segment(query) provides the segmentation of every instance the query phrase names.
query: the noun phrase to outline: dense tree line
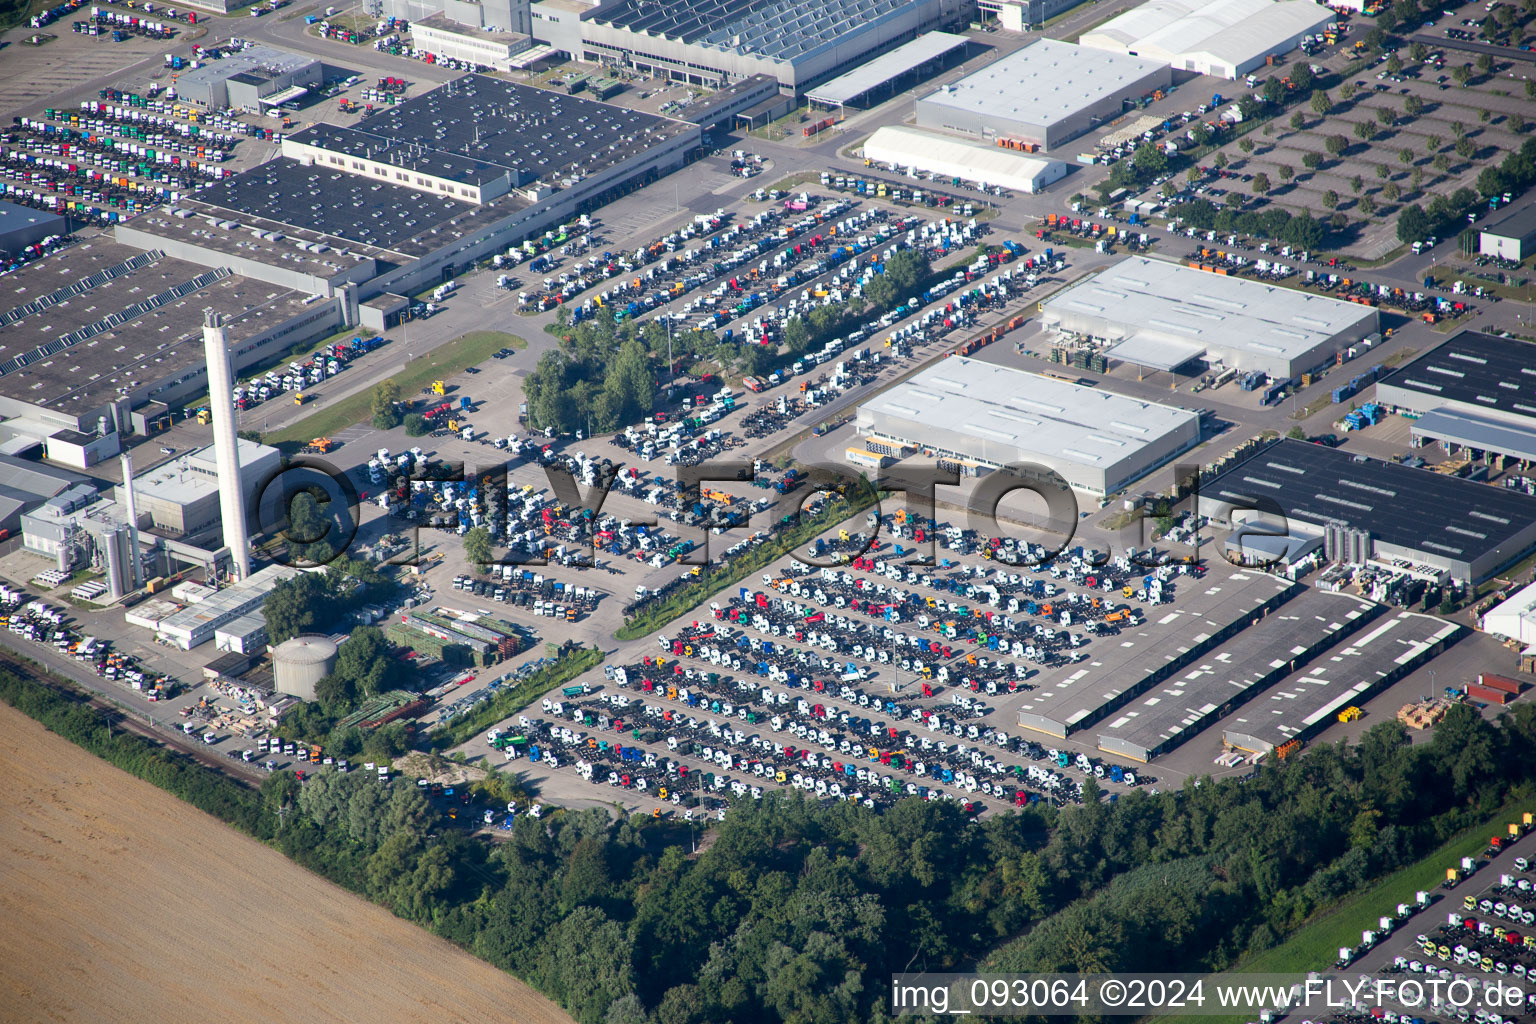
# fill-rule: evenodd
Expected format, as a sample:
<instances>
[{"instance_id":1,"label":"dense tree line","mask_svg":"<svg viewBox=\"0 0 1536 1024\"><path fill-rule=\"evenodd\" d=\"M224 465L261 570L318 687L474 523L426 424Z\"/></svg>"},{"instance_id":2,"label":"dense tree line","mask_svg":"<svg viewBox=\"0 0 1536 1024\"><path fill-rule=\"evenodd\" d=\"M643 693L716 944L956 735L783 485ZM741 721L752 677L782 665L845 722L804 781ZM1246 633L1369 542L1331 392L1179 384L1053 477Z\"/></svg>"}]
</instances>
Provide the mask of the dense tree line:
<instances>
[{"instance_id":1,"label":"dense tree line","mask_svg":"<svg viewBox=\"0 0 1536 1024\"><path fill-rule=\"evenodd\" d=\"M1406 207L1398 217L1397 234L1400 241L1407 243L1427 240L1430 236L1447 237L1459 229L1466 214L1483 205L1483 198L1501 197L1506 192L1516 199L1536 182L1536 139L1527 138L1518 151L1508 152L1498 166L1487 166L1478 176L1476 190L1464 187L1449 195L1435 194L1424 207L1417 204Z\"/></svg>"},{"instance_id":2,"label":"dense tree line","mask_svg":"<svg viewBox=\"0 0 1536 1024\"><path fill-rule=\"evenodd\" d=\"M162 777L195 802L275 844L296 860L536 985L566 1006L582 1024L677 1024L885 1020L885 986L891 972L986 968L1002 970L1216 969L1275 942L1350 891L1427 853L1458 831L1486 820L1513 792L1530 792L1536 746L1536 712L1519 704L1495 727L1468 708L1454 708L1429 742L1413 745L1395 722L1377 725L1355 746L1323 746L1264 768L1247 782L1192 783L1173 793L1132 792L1112 804L1091 798L1082 808L1009 810L970 825L955 804L905 800L882 814L784 796L735 805L726 821L707 829L642 817L616 822L599 809L520 820L506 841L488 845L446 827L411 787L381 788L361 775L297 782L286 772L268 778L255 801L219 776L195 765ZM63 724L65 734L100 750L100 722L91 711L70 712L8 680L0 695ZM136 763L143 773L163 773L147 753Z\"/></svg>"},{"instance_id":3,"label":"dense tree line","mask_svg":"<svg viewBox=\"0 0 1536 1024\"><path fill-rule=\"evenodd\" d=\"M1235 232L1255 237L1271 239L1310 251L1323 245L1327 236L1327 226L1306 213L1293 215L1279 206L1271 205L1260 211L1238 211L1231 209L1219 209L1209 200L1197 198L1176 204L1170 211L1171 215L1182 219L1183 223L1200 231Z\"/></svg>"}]
</instances>

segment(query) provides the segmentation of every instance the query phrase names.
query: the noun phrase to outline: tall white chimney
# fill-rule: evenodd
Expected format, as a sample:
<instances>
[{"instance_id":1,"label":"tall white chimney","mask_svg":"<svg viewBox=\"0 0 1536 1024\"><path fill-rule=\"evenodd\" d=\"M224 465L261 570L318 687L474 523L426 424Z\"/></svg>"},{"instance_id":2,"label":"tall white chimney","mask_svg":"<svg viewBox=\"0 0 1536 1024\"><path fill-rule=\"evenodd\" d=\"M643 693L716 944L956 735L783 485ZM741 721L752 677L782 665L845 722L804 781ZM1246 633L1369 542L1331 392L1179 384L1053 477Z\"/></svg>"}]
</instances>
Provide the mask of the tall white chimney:
<instances>
[{"instance_id":1,"label":"tall white chimney","mask_svg":"<svg viewBox=\"0 0 1536 1024\"><path fill-rule=\"evenodd\" d=\"M130 451L125 449L121 455L121 466L124 482L125 508L131 548L131 575L128 581L130 589L137 589L142 583L142 568L137 527L136 501L133 480L133 469Z\"/></svg>"},{"instance_id":2,"label":"tall white chimney","mask_svg":"<svg viewBox=\"0 0 1536 1024\"><path fill-rule=\"evenodd\" d=\"M238 454L238 442L232 391L233 371L221 315L210 310L205 313L204 340L211 409L213 421L215 453L219 476L221 516L225 544L231 551L236 573L241 580L250 577L250 555Z\"/></svg>"}]
</instances>

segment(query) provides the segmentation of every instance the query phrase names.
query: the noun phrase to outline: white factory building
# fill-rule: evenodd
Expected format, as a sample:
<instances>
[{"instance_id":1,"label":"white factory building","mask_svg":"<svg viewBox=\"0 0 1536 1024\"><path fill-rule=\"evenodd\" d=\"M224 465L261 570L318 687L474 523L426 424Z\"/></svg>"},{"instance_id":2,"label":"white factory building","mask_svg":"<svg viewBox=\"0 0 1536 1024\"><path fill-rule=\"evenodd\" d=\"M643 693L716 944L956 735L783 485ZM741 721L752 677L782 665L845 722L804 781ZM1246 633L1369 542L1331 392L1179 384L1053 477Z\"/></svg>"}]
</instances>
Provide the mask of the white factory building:
<instances>
[{"instance_id":1,"label":"white factory building","mask_svg":"<svg viewBox=\"0 0 1536 1024\"><path fill-rule=\"evenodd\" d=\"M914 449L969 474L981 474L1008 464L1029 463L1053 469L1076 491L1101 496L1120 489L1199 443L1200 431L1197 413L963 357L945 359L859 407L855 428L870 450L903 453Z\"/></svg>"},{"instance_id":2,"label":"white factory building","mask_svg":"<svg viewBox=\"0 0 1536 1024\"><path fill-rule=\"evenodd\" d=\"M1536 644L1536 582L1514 594L1484 614L1481 623L1481 628L1487 633L1508 638L1528 646Z\"/></svg>"},{"instance_id":3,"label":"white factory building","mask_svg":"<svg viewBox=\"0 0 1536 1024\"><path fill-rule=\"evenodd\" d=\"M219 473L215 448L211 446L188 452L134 476L135 507L142 525L180 537L194 538L216 530L220 524ZM274 476L282 466L279 449L238 438L237 443L242 493L247 506L263 482ZM120 503L126 501L125 488L118 484L115 496ZM270 498L280 508L275 492Z\"/></svg>"},{"instance_id":4,"label":"white factory building","mask_svg":"<svg viewBox=\"0 0 1536 1024\"><path fill-rule=\"evenodd\" d=\"M1164 62L1096 50L1043 38L917 100L915 108L918 127L953 131L980 137L990 145L1029 144L1051 149L1120 116L1129 104L1142 97L1171 87L1172 72Z\"/></svg>"},{"instance_id":5,"label":"white factory building","mask_svg":"<svg viewBox=\"0 0 1536 1024\"><path fill-rule=\"evenodd\" d=\"M214 638L217 630L251 613L259 612L268 594L279 582L297 576L298 570L283 565L271 565L253 573L246 579L196 603L160 621L157 628L157 637L185 650L190 650Z\"/></svg>"},{"instance_id":6,"label":"white factory building","mask_svg":"<svg viewBox=\"0 0 1536 1024\"><path fill-rule=\"evenodd\" d=\"M1337 353L1378 330L1378 312L1372 307L1209 272L1161 260L1132 256L1095 276L1044 301L1041 325L1063 333L1109 342L1108 356L1140 367L1172 371L1196 359L1241 371L1258 370L1277 380L1291 379L1334 359Z\"/></svg>"},{"instance_id":7,"label":"white factory building","mask_svg":"<svg viewBox=\"0 0 1536 1024\"><path fill-rule=\"evenodd\" d=\"M1158 61L1178 70L1235 79L1264 66L1270 55L1282 55L1296 48L1301 40L1338 20L1328 8L1308 0L1148 0L1081 36L1082 46Z\"/></svg>"},{"instance_id":8,"label":"white factory building","mask_svg":"<svg viewBox=\"0 0 1536 1024\"><path fill-rule=\"evenodd\" d=\"M925 172L1028 193L1038 193L1066 176L1069 166L1062 161L1036 157L1006 149L944 136L904 126L881 126L863 145L864 157L878 164L886 164L904 173Z\"/></svg>"}]
</instances>

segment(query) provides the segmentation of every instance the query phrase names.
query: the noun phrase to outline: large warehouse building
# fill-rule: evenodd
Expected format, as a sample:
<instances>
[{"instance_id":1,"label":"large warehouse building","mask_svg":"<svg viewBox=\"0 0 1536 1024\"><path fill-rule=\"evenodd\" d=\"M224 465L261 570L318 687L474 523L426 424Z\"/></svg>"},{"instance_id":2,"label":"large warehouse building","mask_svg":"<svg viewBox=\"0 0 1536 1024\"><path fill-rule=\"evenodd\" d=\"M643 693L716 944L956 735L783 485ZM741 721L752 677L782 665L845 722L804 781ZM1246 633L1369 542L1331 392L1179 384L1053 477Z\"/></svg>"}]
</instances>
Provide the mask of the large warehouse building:
<instances>
[{"instance_id":1,"label":"large warehouse building","mask_svg":"<svg viewBox=\"0 0 1536 1024\"><path fill-rule=\"evenodd\" d=\"M1033 144L1050 150L1122 114L1126 103L1171 86L1171 70L1158 61L1114 54L1049 39L1040 39L916 101L916 120L920 127L955 131L991 140Z\"/></svg>"},{"instance_id":2,"label":"large warehouse building","mask_svg":"<svg viewBox=\"0 0 1536 1024\"><path fill-rule=\"evenodd\" d=\"M116 453L116 434L147 430L139 410L148 403L176 405L208 390L202 338L203 310L210 307L225 311L237 368L268 360L297 344L330 335L344 323L340 297L306 301L312 294L273 287L230 272L215 259L190 262L96 237L14 271L7 283L26 302L0 314L0 434L50 440L50 456L59 457L59 449L81 450L82 458L64 460L80 467ZM111 438L110 445L94 440L88 447L81 439Z\"/></svg>"},{"instance_id":3,"label":"large warehouse building","mask_svg":"<svg viewBox=\"0 0 1536 1024\"><path fill-rule=\"evenodd\" d=\"M1100 496L1117 490L1199 443L1198 414L959 356L944 360L862 405L857 412L856 431L870 443L894 450L918 448L967 473L981 474L1008 464L1030 463L1054 469L1074 490Z\"/></svg>"},{"instance_id":4,"label":"large warehouse building","mask_svg":"<svg viewBox=\"0 0 1536 1024\"><path fill-rule=\"evenodd\" d=\"M650 0L613 0L595 7L589 15L552 21L542 3L534 9L533 36L588 61L623 66L693 84L716 86L755 74L771 74L786 92L803 93L806 88L847 71L871 57L933 29L942 28L963 18L960 0L683 0L661 4Z\"/></svg>"},{"instance_id":5,"label":"large warehouse building","mask_svg":"<svg viewBox=\"0 0 1536 1024\"><path fill-rule=\"evenodd\" d=\"M1536 499L1513 490L1287 438L1238 459L1201 484L1199 512L1223 527L1256 515L1250 510L1281 511L1292 533L1324 537L1327 554L1333 560L1358 564L1376 563L1393 572L1403 568L1393 560L1405 560L1467 583L1478 584L1536 547Z\"/></svg>"},{"instance_id":6,"label":"large warehouse building","mask_svg":"<svg viewBox=\"0 0 1536 1024\"><path fill-rule=\"evenodd\" d=\"M1148 0L1081 36L1083 46L1157 61L1179 70L1234 80L1266 64L1269 57L1294 50L1305 36L1318 32L1337 18L1326 6L1302 0Z\"/></svg>"},{"instance_id":7,"label":"large warehouse building","mask_svg":"<svg viewBox=\"0 0 1536 1024\"><path fill-rule=\"evenodd\" d=\"M309 89L322 84L323 66L321 60L261 45L250 45L241 50L183 73L175 81L177 97L213 110L228 108L264 113L269 106L273 107L305 97Z\"/></svg>"},{"instance_id":8,"label":"large warehouse building","mask_svg":"<svg viewBox=\"0 0 1536 1024\"><path fill-rule=\"evenodd\" d=\"M923 172L996 186L1025 193L1040 192L1068 174L1069 166L1062 161L1035 157L1007 149L957 139L910 127L886 125L879 128L863 145L864 157L878 164L885 164L906 173Z\"/></svg>"},{"instance_id":9,"label":"large warehouse building","mask_svg":"<svg viewBox=\"0 0 1536 1024\"><path fill-rule=\"evenodd\" d=\"M1042 324L1056 330L1112 343L1107 355L1134 365L1172 371L1198 358L1242 371L1259 370L1278 380L1294 378L1334 359L1337 353L1378 330L1378 312L1370 307L1272 285L1218 275L1160 260L1134 256L1043 302Z\"/></svg>"},{"instance_id":10,"label":"large warehouse building","mask_svg":"<svg viewBox=\"0 0 1536 1024\"><path fill-rule=\"evenodd\" d=\"M1536 344L1464 330L1441 345L1416 358L1377 382L1376 400L1391 409L1415 416L1410 428L1415 445L1438 443L1454 454L1468 449L1491 461L1501 457L1521 463L1536 460Z\"/></svg>"},{"instance_id":11,"label":"large warehouse building","mask_svg":"<svg viewBox=\"0 0 1536 1024\"><path fill-rule=\"evenodd\" d=\"M145 215L117 228L119 240L326 296L354 281L363 300L385 291L408 296L470 267L476 261L573 218L687 163L701 148L700 126L480 75L469 75L380 111L348 127L318 125L283 140L283 157L213 185L171 211Z\"/></svg>"}]
</instances>

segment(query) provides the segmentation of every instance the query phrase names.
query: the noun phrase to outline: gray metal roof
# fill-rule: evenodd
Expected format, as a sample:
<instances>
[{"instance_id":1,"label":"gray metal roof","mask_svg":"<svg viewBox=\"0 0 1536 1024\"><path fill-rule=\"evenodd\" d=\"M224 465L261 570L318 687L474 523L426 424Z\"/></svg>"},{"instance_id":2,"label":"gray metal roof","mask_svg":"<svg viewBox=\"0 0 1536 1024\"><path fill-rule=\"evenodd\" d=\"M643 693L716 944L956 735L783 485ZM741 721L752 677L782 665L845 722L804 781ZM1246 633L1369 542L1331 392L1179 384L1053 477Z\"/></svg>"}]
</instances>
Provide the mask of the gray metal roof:
<instances>
[{"instance_id":1,"label":"gray metal roof","mask_svg":"<svg viewBox=\"0 0 1536 1024\"><path fill-rule=\"evenodd\" d=\"M904 9L911 0L678 0L664 3L659 0L619 0L601 7L591 20L646 35L658 36L684 43L787 62L833 42L839 37Z\"/></svg>"},{"instance_id":2,"label":"gray metal roof","mask_svg":"<svg viewBox=\"0 0 1536 1024\"><path fill-rule=\"evenodd\" d=\"M938 31L933 31L922 35L809 92L808 99L827 104L845 104L902 75L966 45L969 37Z\"/></svg>"},{"instance_id":3,"label":"gray metal roof","mask_svg":"<svg viewBox=\"0 0 1536 1024\"><path fill-rule=\"evenodd\" d=\"M1177 746L1215 722L1225 708L1252 699L1298 666L1298 662L1311 660L1382 612L1382 606L1360 597L1309 589L1247 628L1179 674L1156 685L1102 726L1098 738L1100 748L1146 761Z\"/></svg>"},{"instance_id":4,"label":"gray metal roof","mask_svg":"<svg viewBox=\"0 0 1536 1024\"><path fill-rule=\"evenodd\" d=\"M923 441L933 447L1002 464L1044 455L1100 470L1108 469L1144 446L1198 423L1196 413L968 358L960 357L943 360L861 406L858 414L861 427L868 413L922 424Z\"/></svg>"},{"instance_id":5,"label":"gray metal roof","mask_svg":"<svg viewBox=\"0 0 1536 1024\"><path fill-rule=\"evenodd\" d=\"M1517 457L1526 460L1536 460L1536 432L1446 409L1437 409L1425 413L1411 424L1412 436L1443 441Z\"/></svg>"},{"instance_id":6,"label":"gray metal roof","mask_svg":"<svg viewBox=\"0 0 1536 1024\"><path fill-rule=\"evenodd\" d=\"M1484 223L1480 229L1483 233L1524 240L1536 235L1536 203L1528 201L1508 211L1501 217Z\"/></svg>"},{"instance_id":7,"label":"gray metal roof","mask_svg":"<svg viewBox=\"0 0 1536 1024\"><path fill-rule=\"evenodd\" d=\"M1342 710L1424 662L1440 644L1455 639L1465 628L1431 616L1399 611L1373 623L1331 653L1281 681L1224 721L1224 740L1255 752L1267 751L1326 726Z\"/></svg>"},{"instance_id":8,"label":"gray metal roof","mask_svg":"<svg viewBox=\"0 0 1536 1024\"><path fill-rule=\"evenodd\" d=\"M1245 352L1262 359L1296 359L1308 353L1332 337L1376 315L1375 308L1268 284L1205 272L1163 260L1131 256L1090 279L1046 300L1043 308L1047 323L1067 317L1086 317L1105 325L1103 335L1176 340L1206 350L1213 347Z\"/></svg>"},{"instance_id":9,"label":"gray metal roof","mask_svg":"<svg viewBox=\"0 0 1536 1024\"><path fill-rule=\"evenodd\" d=\"M925 97L920 102L1047 126L1068 118L1104 97L1115 94L1151 75L1166 76L1164 63L1042 38Z\"/></svg>"}]
</instances>

